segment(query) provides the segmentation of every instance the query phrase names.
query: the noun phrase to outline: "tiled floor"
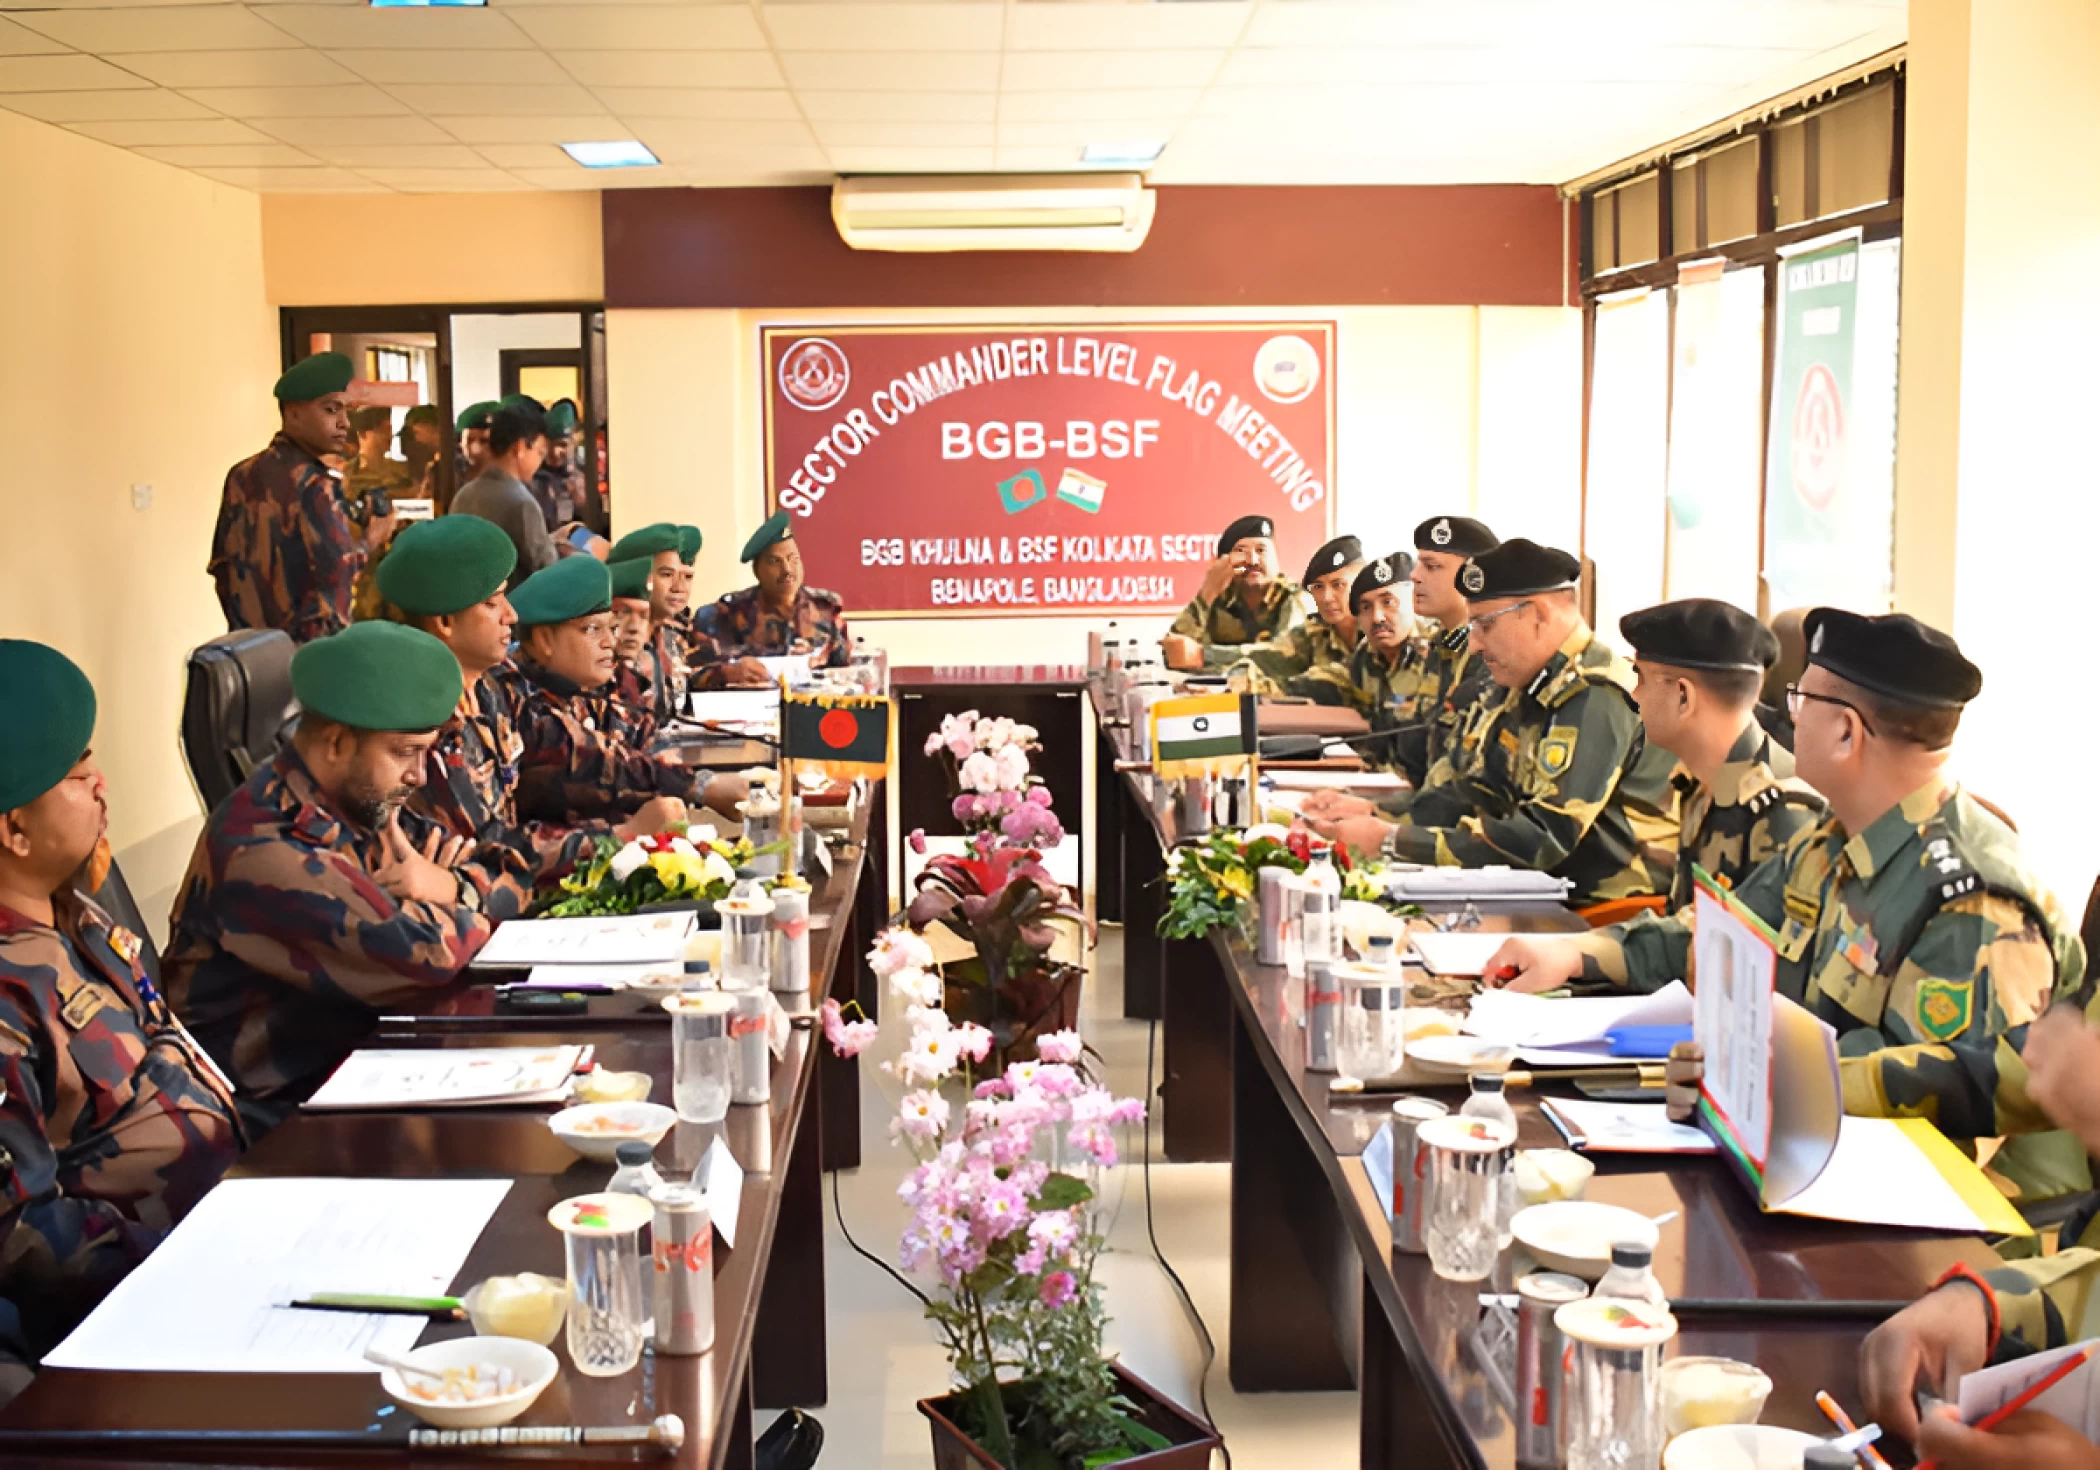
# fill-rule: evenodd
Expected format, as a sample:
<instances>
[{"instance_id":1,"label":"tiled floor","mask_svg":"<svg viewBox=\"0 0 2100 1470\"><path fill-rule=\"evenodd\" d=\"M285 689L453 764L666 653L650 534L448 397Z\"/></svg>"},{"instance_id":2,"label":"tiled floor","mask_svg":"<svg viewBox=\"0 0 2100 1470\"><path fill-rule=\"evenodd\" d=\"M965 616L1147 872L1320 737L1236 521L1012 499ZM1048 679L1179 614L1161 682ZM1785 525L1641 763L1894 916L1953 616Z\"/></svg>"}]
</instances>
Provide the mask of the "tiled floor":
<instances>
[{"instance_id":1,"label":"tiled floor","mask_svg":"<svg viewBox=\"0 0 2100 1470\"><path fill-rule=\"evenodd\" d=\"M822 1465L835 1470L926 1470L931 1461L927 1427L913 1405L947 1388L945 1357L912 1298L873 1265L853 1253L832 1217L827 1224L830 1403L818 1413L828 1435ZM1112 1317L1110 1343L1133 1373L1194 1408L1201 1342L1147 1241L1143 1174L1134 1159L1119 1170L1122 1197L1100 1268ZM1357 1405L1354 1394L1236 1395L1229 1387L1221 1360L1208 1375L1210 1407L1231 1451L1235 1470L1339 1470L1356 1462ZM1154 1222L1160 1245L1188 1287L1222 1354L1227 1326L1227 1165L1168 1165L1156 1158L1151 1171ZM909 1156L885 1132L898 1088L871 1063L863 1066L864 1167L836 1176L846 1224L865 1248L890 1260L904 1215L894 1193ZM1082 1032L1107 1063L1108 1082L1118 1095L1142 1095L1146 1072L1147 1026L1121 1019L1120 933L1105 926L1083 1005ZM868 1059L901 1041L901 1026L891 1025Z\"/></svg>"}]
</instances>

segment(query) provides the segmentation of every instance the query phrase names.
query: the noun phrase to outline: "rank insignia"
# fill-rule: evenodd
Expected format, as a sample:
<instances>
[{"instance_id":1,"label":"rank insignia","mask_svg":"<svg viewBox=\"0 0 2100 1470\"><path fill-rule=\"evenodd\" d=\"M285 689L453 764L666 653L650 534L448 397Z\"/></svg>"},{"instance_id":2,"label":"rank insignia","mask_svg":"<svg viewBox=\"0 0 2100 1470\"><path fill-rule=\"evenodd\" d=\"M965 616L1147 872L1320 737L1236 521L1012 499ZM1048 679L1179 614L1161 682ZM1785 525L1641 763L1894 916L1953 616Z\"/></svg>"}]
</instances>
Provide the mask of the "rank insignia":
<instances>
[{"instance_id":1,"label":"rank insignia","mask_svg":"<svg viewBox=\"0 0 2100 1470\"><path fill-rule=\"evenodd\" d=\"M1927 979L1918 983L1916 997L1916 1018L1921 1031L1935 1041L1948 1041L1968 1029L1971 1017L1972 989L1970 982Z\"/></svg>"},{"instance_id":2,"label":"rank insignia","mask_svg":"<svg viewBox=\"0 0 2100 1470\"><path fill-rule=\"evenodd\" d=\"M61 1018L69 1029L78 1031L101 1010L105 1003L101 995L87 986L82 986L62 998Z\"/></svg>"}]
</instances>

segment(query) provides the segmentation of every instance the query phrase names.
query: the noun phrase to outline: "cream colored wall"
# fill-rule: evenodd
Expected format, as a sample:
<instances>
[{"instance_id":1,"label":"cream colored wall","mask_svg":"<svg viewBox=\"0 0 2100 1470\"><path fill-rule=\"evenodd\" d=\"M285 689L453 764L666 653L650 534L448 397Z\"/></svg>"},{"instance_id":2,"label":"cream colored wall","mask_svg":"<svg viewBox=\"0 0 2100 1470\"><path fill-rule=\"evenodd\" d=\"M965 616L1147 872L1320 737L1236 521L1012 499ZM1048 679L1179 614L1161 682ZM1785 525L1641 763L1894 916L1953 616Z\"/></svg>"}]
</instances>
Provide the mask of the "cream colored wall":
<instances>
[{"instance_id":1,"label":"cream colored wall","mask_svg":"<svg viewBox=\"0 0 2100 1470\"><path fill-rule=\"evenodd\" d=\"M273 305L355 305L562 301L595 302L604 296L600 195L580 190L511 193L366 195L265 195L261 202L267 298Z\"/></svg>"},{"instance_id":2,"label":"cream colored wall","mask_svg":"<svg viewBox=\"0 0 2100 1470\"><path fill-rule=\"evenodd\" d=\"M1562 308L1352 307L1167 313L1090 310L868 312L611 311L606 321L615 531L666 519L698 523L705 537L695 590L711 597L746 581L735 554L763 516L761 387L756 369L760 323L903 320L1083 322L1285 316L1337 320L1336 523L1377 551L1405 547L1414 525L1434 510L1476 510L1506 535L1525 534L1573 547L1579 519L1580 316ZM889 650L893 663L1077 662L1098 618L986 618L963 620L889 620L856 629ZM1163 631L1167 618L1124 623L1141 631ZM811 578L823 586L826 571L812 566Z\"/></svg>"},{"instance_id":3,"label":"cream colored wall","mask_svg":"<svg viewBox=\"0 0 2100 1470\"><path fill-rule=\"evenodd\" d=\"M274 323L265 301L258 197L13 114L0 113L0 276L8 293L0 365L0 414L6 423L9 560L0 584L0 633L52 643L80 664L98 689L97 757L111 784L111 840L150 922L161 926L202 816L176 742L186 651L225 628L205 566L225 469L265 445L276 424L269 391L278 369ZM150 506L136 507L133 486L151 486Z\"/></svg>"}]
</instances>

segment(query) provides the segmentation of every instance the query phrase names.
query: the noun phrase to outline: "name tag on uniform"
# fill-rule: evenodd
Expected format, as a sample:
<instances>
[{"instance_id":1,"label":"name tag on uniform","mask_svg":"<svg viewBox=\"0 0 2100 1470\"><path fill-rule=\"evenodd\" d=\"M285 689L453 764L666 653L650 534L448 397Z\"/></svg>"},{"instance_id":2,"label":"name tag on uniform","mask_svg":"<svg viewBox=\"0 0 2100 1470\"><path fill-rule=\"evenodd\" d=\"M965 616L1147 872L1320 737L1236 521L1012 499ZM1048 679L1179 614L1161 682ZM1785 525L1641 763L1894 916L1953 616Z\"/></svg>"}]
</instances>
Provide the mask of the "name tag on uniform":
<instances>
[{"instance_id":1,"label":"name tag on uniform","mask_svg":"<svg viewBox=\"0 0 2100 1470\"><path fill-rule=\"evenodd\" d=\"M83 985L62 997L61 1018L68 1028L76 1031L81 1029L106 1005L103 997L93 988Z\"/></svg>"}]
</instances>

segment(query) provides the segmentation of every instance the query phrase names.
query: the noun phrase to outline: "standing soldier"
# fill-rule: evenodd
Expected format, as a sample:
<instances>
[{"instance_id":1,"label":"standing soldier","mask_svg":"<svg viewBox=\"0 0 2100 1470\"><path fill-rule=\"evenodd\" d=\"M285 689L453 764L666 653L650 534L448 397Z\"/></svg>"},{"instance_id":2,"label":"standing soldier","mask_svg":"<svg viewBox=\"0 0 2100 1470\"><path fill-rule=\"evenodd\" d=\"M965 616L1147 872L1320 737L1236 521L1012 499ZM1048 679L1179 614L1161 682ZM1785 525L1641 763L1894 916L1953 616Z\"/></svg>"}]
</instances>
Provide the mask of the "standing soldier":
<instances>
[{"instance_id":1,"label":"standing soldier","mask_svg":"<svg viewBox=\"0 0 2100 1470\"><path fill-rule=\"evenodd\" d=\"M421 404L408 409L397 437L403 455L409 482L408 495L432 500L434 514L443 515L449 507L453 484L448 473L449 465L442 453L442 420L435 404Z\"/></svg>"},{"instance_id":2,"label":"standing soldier","mask_svg":"<svg viewBox=\"0 0 2100 1470\"><path fill-rule=\"evenodd\" d=\"M343 480L345 497L354 502L361 501L376 489L391 498L404 491L412 482L407 464L387 455L392 436L390 410L383 405L371 404L354 409L350 417L356 452L346 464Z\"/></svg>"},{"instance_id":3,"label":"standing soldier","mask_svg":"<svg viewBox=\"0 0 2100 1470\"><path fill-rule=\"evenodd\" d=\"M1305 591L1312 597L1318 616L1291 629L1274 642L1250 648L1243 662L1257 671L1257 691L1309 697L1319 703L1364 708L1363 702L1350 677L1350 659L1360 640L1361 629L1350 593L1365 559L1358 538L1344 535L1321 546L1309 561L1304 580Z\"/></svg>"},{"instance_id":4,"label":"standing soldier","mask_svg":"<svg viewBox=\"0 0 2100 1470\"><path fill-rule=\"evenodd\" d=\"M478 476L489 460L489 432L500 403L490 400L471 404L459 413L454 424L459 443L454 466L454 487L462 486Z\"/></svg>"},{"instance_id":5,"label":"standing soldier","mask_svg":"<svg viewBox=\"0 0 2100 1470\"><path fill-rule=\"evenodd\" d=\"M351 619L353 586L367 558L367 546L381 544L395 527L391 517L371 517L362 538L348 513L339 478L323 463L323 455L340 455L350 448L346 395L353 370L349 357L328 351L308 357L278 378L274 391L280 405L281 429L265 450L228 471L208 565L230 630L276 627L300 644L341 630Z\"/></svg>"},{"instance_id":6,"label":"standing soldier","mask_svg":"<svg viewBox=\"0 0 2100 1470\"><path fill-rule=\"evenodd\" d=\"M758 657L807 656L812 668L841 668L851 663L852 640L840 598L834 593L806 586L801 555L786 512L778 512L765 521L743 546L740 560L753 566L756 585L723 595L713 606L713 634L701 633L697 616L693 635L695 688L718 688L771 682Z\"/></svg>"},{"instance_id":7,"label":"standing soldier","mask_svg":"<svg viewBox=\"0 0 2100 1470\"><path fill-rule=\"evenodd\" d=\"M556 531L580 521L580 501L581 477L574 462L574 435L578 424L574 402L563 398L548 408L545 414L548 444L546 457L534 478L532 489L547 517L549 528Z\"/></svg>"},{"instance_id":8,"label":"standing soldier","mask_svg":"<svg viewBox=\"0 0 2100 1470\"><path fill-rule=\"evenodd\" d=\"M1207 569L1198 593L1178 616L1161 646L1168 666L1181 669L1224 668L1246 656L1254 645L1276 641L1304 620L1299 588L1279 576L1272 521L1266 516L1249 515L1232 522L1219 537L1217 556Z\"/></svg>"},{"instance_id":9,"label":"standing soldier","mask_svg":"<svg viewBox=\"0 0 2100 1470\"><path fill-rule=\"evenodd\" d=\"M0 1295L19 1309L29 1355L39 1357L67 1334L217 1180L244 1144L230 1087L175 1019L140 963L144 943L86 897L107 869L105 783L88 750L97 712L94 691L83 673L58 651L34 642L0 639L0 697L11 714L0 726Z\"/></svg>"}]
</instances>

